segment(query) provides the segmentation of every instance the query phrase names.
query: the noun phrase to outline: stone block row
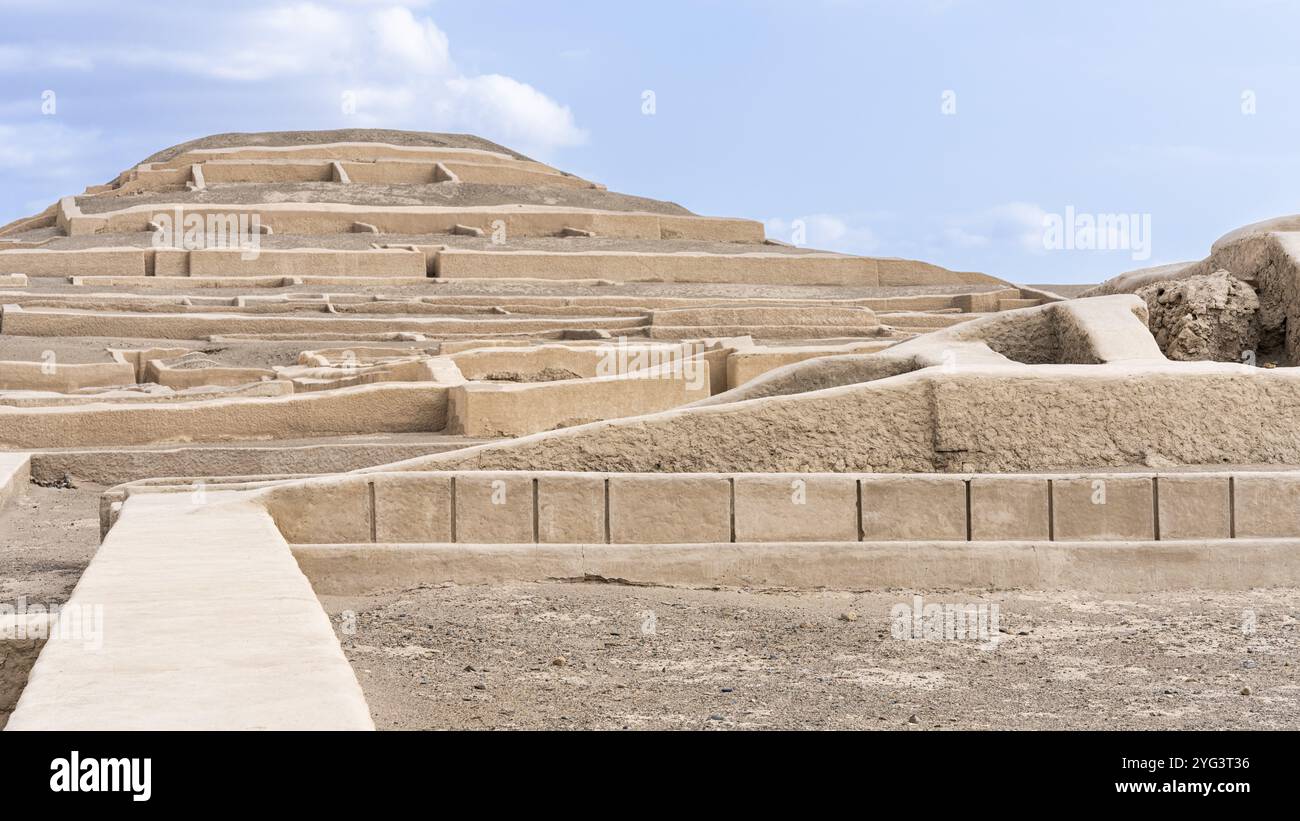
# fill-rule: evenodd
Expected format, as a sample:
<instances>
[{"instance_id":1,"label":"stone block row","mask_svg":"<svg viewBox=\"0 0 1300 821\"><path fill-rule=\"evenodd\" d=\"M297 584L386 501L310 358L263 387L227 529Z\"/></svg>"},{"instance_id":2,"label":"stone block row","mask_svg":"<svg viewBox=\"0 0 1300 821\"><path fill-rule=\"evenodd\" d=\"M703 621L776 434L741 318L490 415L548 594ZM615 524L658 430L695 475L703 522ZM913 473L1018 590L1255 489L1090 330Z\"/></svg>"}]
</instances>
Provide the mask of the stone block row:
<instances>
[{"instance_id":1,"label":"stone block row","mask_svg":"<svg viewBox=\"0 0 1300 821\"><path fill-rule=\"evenodd\" d=\"M292 543L685 544L772 542L1130 542L1300 536L1300 473L1065 476L1027 475L942 475L734 474L638 474L480 472L383 474L333 479L330 493L297 494L300 513L288 505L273 506ZM333 515L319 516L312 509L330 507Z\"/></svg>"}]
</instances>

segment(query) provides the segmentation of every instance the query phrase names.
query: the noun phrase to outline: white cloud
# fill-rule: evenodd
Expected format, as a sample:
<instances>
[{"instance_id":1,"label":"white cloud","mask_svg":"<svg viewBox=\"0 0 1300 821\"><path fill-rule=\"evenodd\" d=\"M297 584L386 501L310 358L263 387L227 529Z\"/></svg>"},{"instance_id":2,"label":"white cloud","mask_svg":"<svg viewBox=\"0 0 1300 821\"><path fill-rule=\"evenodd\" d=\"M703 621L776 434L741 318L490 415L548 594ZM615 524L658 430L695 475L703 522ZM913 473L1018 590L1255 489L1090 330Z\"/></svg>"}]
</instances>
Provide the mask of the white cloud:
<instances>
[{"instance_id":1,"label":"white cloud","mask_svg":"<svg viewBox=\"0 0 1300 821\"><path fill-rule=\"evenodd\" d=\"M773 218L766 221L765 225L768 236L781 241L790 242L800 239L795 234L801 225L804 235L801 244L809 247L861 254L870 254L879 250L881 244L877 233L867 222L881 216L868 214L841 214L815 213L787 220L783 218Z\"/></svg>"},{"instance_id":2,"label":"white cloud","mask_svg":"<svg viewBox=\"0 0 1300 821\"><path fill-rule=\"evenodd\" d=\"M556 103L535 88L510 77L497 74L489 74L472 77L459 77L448 81L447 88L451 91L454 104L452 116L466 123L479 123L506 141L541 142L548 145L572 145L584 142L587 134L576 126L570 108Z\"/></svg>"},{"instance_id":3,"label":"white cloud","mask_svg":"<svg viewBox=\"0 0 1300 821\"><path fill-rule=\"evenodd\" d=\"M846 213L815 213L791 219L777 218L767 220L765 226L769 237L788 242L794 238L797 221L803 224L806 246L854 254L899 256L925 259L946 258L960 259L973 250L1041 254L1045 251L1043 243L1045 210L1039 205L1026 202L1008 202L976 211L929 214L922 218L910 218L905 215L886 211Z\"/></svg>"},{"instance_id":4,"label":"white cloud","mask_svg":"<svg viewBox=\"0 0 1300 821\"><path fill-rule=\"evenodd\" d=\"M1211 173L1233 172L1254 173L1262 169L1275 173L1285 168L1295 168L1300 161L1293 151L1262 151L1252 146L1249 150L1242 150L1190 144L1164 144L1160 145L1127 145L1102 155L1100 162L1104 168L1147 175L1157 170L1163 171L1171 169L1182 175L1196 176Z\"/></svg>"},{"instance_id":5,"label":"white cloud","mask_svg":"<svg viewBox=\"0 0 1300 821\"><path fill-rule=\"evenodd\" d=\"M43 46L37 47L0 44L0 72L13 72L37 70L68 70L87 71L93 69L94 63L90 56L72 49L55 46Z\"/></svg>"},{"instance_id":6,"label":"white cloud","mask_svg":"<svg viewBox=\"0 0 1300 821\"><path fill-rule=\"evenodd\" d=\"M471 131L525 150L541 151L583 144L587 138L570 109L525 82L501 74L468 74L457 67L447 34L418 9L428 3L396 0L356 0L331 6L309 0L294 0L211 20L200 37L183 47L150 48L106 41L82 50L48 43L40 48L0 45L0 74L34 67L87 69L103 65L188 75L228 84L243 83L263 99L292 99L286 108L307 106L312 118L340 120L339 125ZM358 104L354 114L344 114L341 103L343 93L352 92Z\"/></svg>"},{"instance_id":7,"label":"white cloud","mask_svg":"<svg viewBox=\"0 0 1300 821\"><path fill-rule=\"evenodd\" d=\"M45 119L19 125L0 124L0 170L15 177L31 179L76 179L85 173L83 161L87 154L91 153L101 139L100 131L75 129L53 120Z\"/></svg>"},{"instance_id":8,"label":"white cloud","mask_svg":"<svg viewBox=\"0 0 1300 821\"><path fill-rule=\"evenodd\" d=\"M940 233L942 239L941 244L957 249L986 248L993 246L1009 246L1018 252L1043 253L1044 220L1048 213L1039 205L1025 202L1012 202L999 205L971 214L962 214L948 217Z\"/></svg>"},{"instance_id":9,"label":"white cloud","mask_svg":"<svg viewBox=\"0 0 1300 821\"><path fill-rule=\"evenodd\" d=\"M371 26L376 38L377 50L382 59L394 64L397 69L403 71L417 71L425 74L441 76L454 72L448 38L429 18L417 19L409 9L393 7L375 13L371 20Z\"/></svg>"},{"instance_id":10,"label":"white cloud","mask_svg":"<svg viewBox=\"0 0 1300 821\"><path fill-rule=\"evenodd\" d=\"M335 0L343 5L360 6L379 6L390 7L399 6L413 8L423 8L432 4L434 0Z\"/></svg>"}]
</instances>

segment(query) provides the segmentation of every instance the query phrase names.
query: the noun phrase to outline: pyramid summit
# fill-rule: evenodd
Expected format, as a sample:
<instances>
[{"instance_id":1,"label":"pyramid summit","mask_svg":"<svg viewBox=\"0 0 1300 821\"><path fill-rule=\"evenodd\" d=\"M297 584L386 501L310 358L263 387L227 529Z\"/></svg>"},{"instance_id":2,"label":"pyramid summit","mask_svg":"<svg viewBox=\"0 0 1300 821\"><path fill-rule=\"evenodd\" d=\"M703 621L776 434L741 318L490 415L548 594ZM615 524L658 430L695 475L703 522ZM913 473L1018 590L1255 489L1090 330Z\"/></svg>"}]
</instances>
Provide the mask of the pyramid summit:
<instances>
[{"instance_id":1,"label":"pyramid summit","mask_svg":"<svg viewBox=\"0 0 1300 821\"><path fill-rule=\"evenodd\" d=\"M243 235L256 235L259 247L295 253L299 265L311 265L307 249L343 252L320 258L380 273L400 265L388 251L400 246L423 246L429 271L439 278L510 277L515 270L537 277L737 284L888 286L1005 283L984 275L953 272L925 263L824 253L767 240L762 224L751 220L697 215L674 203L619 193L470 135L351 129L342 131L215 135L165 149L106 183L60 200L44 212L0 228L0 250L41 250L40 260L57 260L60 275L123 273L159 276L157 248L177 251L177 234L191 235L180 251L207 251L212 244L246 245ZM32 274L39 255L0 257L3 272ZM188 257L167 252L160 275L194 273ZM114 248L117 269L105 270L106 255L76 252ZM493 249L509 254L474 253Z\"/></svg>"}]
</instances>

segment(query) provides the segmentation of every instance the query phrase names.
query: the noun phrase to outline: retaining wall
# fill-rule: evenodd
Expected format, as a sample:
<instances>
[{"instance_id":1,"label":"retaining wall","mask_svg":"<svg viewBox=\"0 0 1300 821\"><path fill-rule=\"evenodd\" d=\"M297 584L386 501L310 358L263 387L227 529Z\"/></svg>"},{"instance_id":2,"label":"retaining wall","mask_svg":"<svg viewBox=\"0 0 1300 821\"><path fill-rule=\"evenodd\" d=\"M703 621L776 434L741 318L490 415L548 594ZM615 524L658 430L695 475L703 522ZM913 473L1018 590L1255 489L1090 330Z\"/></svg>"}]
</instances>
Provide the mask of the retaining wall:
<instances>
[{"instance_id":1,"label":"retaining wall","mask_svg":"<svg viewBox=\"0 0 1300 821\"><path fill-rule=\"evenodd\" d=\"M1124 593L1195 589L1244 590L1300 585L1300 554L1293 539L1196 541L1127 543L1015 542L981 543L918 542L764 543L681 545L532 545L396 544L294 545L291 550L319 595L362 596L423 585L606 580L620 584L763 589L781 588L849 590L925 589L966 590L1088 590L1095 593Z\"/></svg>"},{"instance_id":2,"label":"retaining wall","mask_svg":"<svg viewBox=\"0 0 1300 821\"><path fill-rule=\"evenodd\" d=\"M180 368L169 366L157 359L146 362L143 382L150 382L179 390L209 386L236 387L278 378L276 372L268 369L231 367Z\"/></svg>"},{"instance_id":3,"label":"retaining wall","mask_svg":"<svg viewBox=\"0 0 1300 821\"><path fill-rule=\"evenodd\" d=\"M1069 543L1300 538L1300 472L1249 473L924 475L780 474L650 474L514 472L372 473L297 482L263 491L266 503L289 542L304 544L399 543L528 544L677 544L842 542Z\"/></svg>"},{"instance_id":4,"label":"retaining wall","mask_svg":"<svg viewBox=\"0 0 1300 821\"><path fill-rule=\"evenodd\" d=\"M17 362L0 362L0 390L47 391L68 393L85 388L136 385L136 371L132 365L122 362L111 362L80 364L66 364L21 361Z\"/></svg>"},{"instance_id":5,"label":"retaining wall","mask_svg":"<svg viewBox=\"0 0 1300 821\"><path fill-rule=\"evenodd\" d=\"M710 396L711 388L708 361L701 359L684 361L676 370L671 367L625 375L535 383L509 383L471 382L450 388L447 432L484 437L520 436L608 419L642 415L675 408Z\"/></svg>"},{"instance_id":6,"label":"retaining wall","mask_svg":"<svg viewBox=\"0 0 1300 821\"><path fill-rule=\"evenodd\" d=\"M955 272L926 263L822 253L747 253L729 254L596 251L565 253L530 251L478 251L447 248L439 252L434 265L439 278L520 278L571 279L598 278L615 281L649 281L714 283L745 283L791 285L863 285L965 284L1002 282L988 275Z\"/></svg>"},{"instance_id":7,"label":"retaining wall","mask_svg":"<svg viewBox=\"0 0 1300 821\"><path fill-rule=\"evenodd\" d=\"M739 282L781 284L858 285L875 286L879 281L874 260L833 254L774 254L754 253L738 254L603 252L478 251L446 249L438 254L435 265L438 276L444 278L516 278L573 279L596 278L618 281L647 281L717 283Z\"/></svg>"},{"instance_id":8,"label":"retaining wall","mask_svg":"<svg viewBox=\"0 0 1300 821\"><path fill-rule=\"evenodd\" d=\"M602 345L490 345L453 352L449 355L466 379L478 380L505 374L532 376L549 369L568 371L583 379L647 369L679 357L686 349L682 346L664 343L652 344L618 344L607 342Z\"/></svg>"},{"instance_id":9,"label":"retaining wall","mask_svg":"<svg viewBox=\"0 0 1300 821\"><path fill-rule=\"evenodd\" d=\"M290 315L246 315L231 313L197 313L185 314L98 312L46 309L25 310L15 305L4 305L0 331L7 335L38 336L83 336L155 339L200 339L222 334L312 334L318 339L337 339L340 335L409 332L433 335L470 334L485 336L496 334L545 332L580 327L584 329L629 330L644 325L644 319L586 317L578 319L553 318L523 319L502 316L494 319L468 319L437 317L389 317L371 318L337 315L306 316Z\"/></svg>"},{"instance_id":10,"label":"retaining wall","mask_svg":"<svg viewBox=\"0 0 1300 821\"><path fill-rule=\"evenodd\" d=\"M353 434L441 431L447 424L447 387L430 384L415 385L391 383L281 397L225 399L161 404L110 405L106 404L39 408L0 407L0 447L23 448L54 448L298 438Z\"/></svg>"},{"instance_id":11,"label":"retaining wall","mask_svg":"<svg viewBox=\"0 0 1300 821\"><path fill-rule=\"evenodd\" d=\"M376 162L384 160L400 160L432 162L447 161L465 161L500 164L556 173L556 169L535 161L520 159L505 153L481 149L425 146L405 146L382 143L356 142L335 143L294 146L239 146L235 147L196 149L182 153L166 161L149 164L153 168L180 167L215 160L236 160L287 161L326 160Z\"/></svg>"},{"instance_id":12,"label":"retaining wall","mask_svg":"<svg viewBox=\"0 0 1300 821\"><path fill-rule=\"evenodd\" d=\"M282 234L309 235L350 233L357 222L373 225L382 233L409 234L448 234L458 225L474 227L491 236L499 223L504 225L507 237L559 236L567 227L582 230L604 237L632 239L683 239L740 242L761 242L765 236L762 222L728 218L666 215L638 212L612 212L544 206L491 206L456 208L432 206L365 206L323 203L272 203L253 206L236 204L190 205L160 204L135 206L116 211L79 217L79 233L129 233L149 230L149 223L164 214L173 219L179 209L183 219L191 215L215 216L228 220L257 215L261 223Z\"/></svg>"},{"instance_id":13,"label":"retaining wall","mask_svg":"<svg viewBox=\"0 0 1300 821\"><path fill-rule=\"evenodd\" d=\"M200 277L327 276L350 277L401 277L424 278L426 274L424 255L413 251L379 249L359 251L312 249L262 249L252 258L242 249L202 249L189 252L189 275Z\"/></svg>"},{"instance_id":14,"label":"retaining wall","mask_svg":"<svg viewBox=\"0 0 1300 821\"><path fill-rule=\"evenodd\" d=\"M726 360L726 389L735 388L767 372L783 366L815 358L853 353L868 353L882 350L896 344L897 340L883 340L832 346L797 346L765 348L757 347L738 350Z\"/></svg>"},{"instance_id":15,"label":"retaining wall","mask_svg":"<svg viewBox=\"0 0 1300 821\"><path fill-rule=\"evenodd\" d=\"M70 251L36 249L0 250L0 274L13 273L25 274L29 277L61 277L86 275L107 276L145 276L147 272L147 259L152 252L148 249L138 248L101 248Z\"/></svg>"},{"instance_id":16,"label":"retaining wall","mask_svg":"<svg viewBox=\"0 0 1300 821\"><path fill-rule=\"evenodd\" d=\"M361 250L204 248L200 249L119 247L94 249L68 250L25 249L0 251L0 275L23 274L32 277L198 277L209 278L272 277L427 278L425 255L416 251L396 249L375 249ZM26 281L14 278L10 285L25 285Z\"/></svg>"},{"instance_id":17,"label":"retaining wall","mask_svg":"<svg viewBox=\"0 0 1300 821\"><path fill-rule=\"evenodd\" d=\"M651 310L649 314L652 327L704 327L777 326L812 327L823 326L873 328L879 325L875 312L868 308L836 306L711 306L707 307Z\"/></svg>"}]
</instances>

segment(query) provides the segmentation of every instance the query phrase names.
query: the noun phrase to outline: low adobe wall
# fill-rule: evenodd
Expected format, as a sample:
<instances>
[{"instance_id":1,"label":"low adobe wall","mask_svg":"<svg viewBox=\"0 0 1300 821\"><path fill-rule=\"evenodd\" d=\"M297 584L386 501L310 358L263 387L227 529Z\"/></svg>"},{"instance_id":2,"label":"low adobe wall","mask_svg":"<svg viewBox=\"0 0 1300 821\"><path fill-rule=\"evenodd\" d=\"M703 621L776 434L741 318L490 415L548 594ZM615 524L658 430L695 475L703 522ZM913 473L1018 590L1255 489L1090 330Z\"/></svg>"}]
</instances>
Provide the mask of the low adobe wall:
<instances>
[{"instance_id":1,"label":"low adobe wall","mask_svg":"<svg viewBox=\"0 0 1300 821\"><path fill-rule=\"evenodd\" d=\"M579 378L615 375L656 366L679 356L687 349L683 346L663 343L655 344L616 344L609 342L601 345L489 345L448 353L466 379L477 380L492 378L503 379L509 374L525 377L537 375L547 370L569 371ZM460 346L450 345L453 350Z\"/></svg>"},{"instance_id":2,"label":"low adobe wall","mask_svg":"<svg viewBox=\"0 0 1300 821\"><path fill-rule=\"evenodd\" d=\"M855 285L859 286L999 283L1003 281L983 274L955 272L927 263L816 252L802 253L738 253L734 254L629 252L615 251L559 252L521 251L481 251L446 248L438 253L434 265L439 278L522 278L571 279L598 278L615 281L653 281L695 283L742 283L788 285ZM762 236L732 238L752 242L761 240ZM951 304L952 297L941 297L942 308ZM1010 288L1009 293L1018 297L1020 292Z\"/></svg>"},{"instance_id":3,"label":"low adobe wall","mask_svg":"<svg viewBox=\"0 0 1300 821\"><path fill-rule=\"evenodd\" d=\"M956 312L948 313L937 313L903 311L899 312L881 312L876 315L879 322L894 328L914 329L923 332L950 327L971 321L972 317L968 314Z\"/></svg>"},{"instance_id":4,"label":"low adobe wall","mask_svg":"<svg viewBox=\"0 0 1300 821\"><path fill-rule=\"evenodd\" d=\"M236 387L278 378L276 372L269 369L226 367L181 368L171 367L154 358L146 363L142 382L150 382L179 390L209 386Z\"/></svg>"},{"instance_id":5,"label":"low adobe wall","mask_svg":"<svg viewBox=\"0 0 1300 821\"><path fill-rule=\"evenodd\" d=\"M420 252L395 249L371 249L363 250L206 248L200 249L119 247L75 250L18 249L0 251L0 274L23 274L30 277L200 277L204 278L287 277L411 278L424 279L427 275L424 255ZM25 285L25 280L14 279L10 284Z\"/></svg>"},{"instance_id":6,"label":"low adobe wall","mask_svg":"<svg viewBox=\"0 0 1300 821\"><path fill-rule=\"evenodd\" d=\"M0 390L45 391L68 393L85 388L136 385L136 372L132 365L120 362L111 362L80 364L68 364L18 361L14 362L0 362Z\"/></svg>"},{"instance_id":7,"label":"low adobe wall","mask_svg":"<svg viewBox=\"0 0 1300 821\"><path fill-rule=\"evenodd\" d=\"M646 328L646 335L652 340L684 340L696 338L743 337L766 340L788 340L837 339L860 337L889 337L893 329L877 325L806 325L773 324L769 325L720 325L702 326L698 325L680 326L659 325Z\"/></svg>"},{"instance_id":8,"label":"low adobe wall","mask_svg":"<svg viewBox=\"0 0 1300 821\"><path fill-rule=\"evenodd\" d=\"M296 442L271 441L253 445L243 442L137 448L107 446L42 451L33 455L32 467L33 476L43 481L56 481L67 475L108 487L158 477L208 477L294 475L326 475L360 470L476 444L477 440L431 434L417 437L350 437L312 444Z\"/></svg>"},{"instance_id":9,"label":"low adobe wall","mask_svg":"<svg viewBox=\"0 0 1300 821\"><path fill-rule=\"evenodd\" d=\"M879 281L874 260L833 254L790 254L756 253L731 254L615 252L598 251L566 253L527 251L481 251L446 249L438 253L435 264L439 278L515 278L572 279L600 278L615 281L653 281L695 283L730 283L830 285L877 285Z\"/></svg>"},{"instance_id":10,"label":"low adobe wall","mask_svg":"<svg viewBox=\"0 0 1300 821\"><path fill-rule=\"evenodd\" d=\"M185 190L188 184L195 183L193 167L187 165L179 168L154 168L147 166L142 166L130 172L129 179L123 179L107 185L88 186L82 196L115 197L146 192L173 191Z\"/></svg>"},{"instance_id":11,"label":"low adobe wall","mask_svg":"<svg viewBox=\"0 0 1300 821\"><path fill-rule=\"evenodd\" d=\"M371 184L431 184L442 181L444 176L439 170L439 163L424 161L391 161L359 162L341 161L340 164L350 183Z\"/></svg>"},{"instance_id":12,"label":"low adobe wall","mask_svg":"<svg viewBox=\"0 0 1300 821\"><path fill-rule=\"evenodd\" d=\"M318 393L267 398L217 399L204 401L111 406L106 404L43 408L0 407L0 448L56 448L298 438L355 434L441 431L447 424L447 387L430 384L417 385L390 383Z\"/></svg>"},{"instance_id":13,"label":"low adobe wall","mask_svg":"<svg viewBox=\"0 0 1300 821\"><path fill-rule=\"evenodd\" d=\"M652 474L512 472L387 473L380 471L305 481L271 488L263 493L269 508L290 543L661 544L840 542L1126 542L1300 538L1300 472L1228 472L961 475L822 474Z\"/></svg>"},{"instance_id":14,"label":"low adobe wall","mask_svg":"<svg viewBox=\"0 0 1300 821\"><path fill-rule=\"evenodd\" d=\"M426 278L424 254L412 251L377 249L357 251L317 249L259 249L254 255L243 249L213 249L190 250L188 267L189 275L197 277L255 277L276 276L399 277Z\"/></svg>"},{"instance_id":15,"label":"low adobe wall","mask_svg":"<svg viewBox=\"0 0 1300 821\"><path fill-rule=\"evenodd\" d=\"M462 183L477 184L534 186L553 186L587 188L600 187L587 180L554 171L532 168L522 164L514 165L449 160L441 164Z\"/></svg>"},{"instance_id":16,"label":"low adobe wall","mask_svg":"<svg viewBox=\"0 0 1300 821\"><path fill-rule=\"evenodd\" d=\"M1063 585L1101 590L1224 589L1291 585L1300 580L1300 473L1236 473L917 476L816 474L642 475L587 473L374 473L293 482L258 492L319 594L353 595L439 582L476 583L564 578L609 578L635 583L769 585L850 589L926 586L1043 588Z\"/></svg>"},{"instance_id":17,"label":"low adobe wall","mask_svg":"<svg viewBox=\"0 0 1300 821\"><path fill-rule=\"evenodd\" d=\"M298 359L298 365L306 367L331 367L348 363L367 365L378 364L387 360L401 359L414 356L436 355L437 346L430 347L413 343L407 346L388 346L366 345L343 347L334 347L300 352Z\"/></svg>"},{"instance_id":18,"label":"low adobe wall","mask_svg":"<svg viewBox=\"0 0 1300 821\"><path fill-rule=\"evenodd\" d=\"M1300 562L1293 540L1200 540L1173 542L1109 543L1077 542L900 543L880 542L761 543L678 545L443 545L365 544L292 546L293 555L319 595L360 596L423 585L605 580L619 584L817 590L960 589L995 590L1087 590L1101 594L1197 589L1230 590L1295 586L1300 579Z\"/></svg>"},{"instance_id":19,"label":"low adobe wall","mask_svg":"<svg viewBox=\"0 0 1300 821\"><path fill-rule=\"evenodd\" d=\"M708 307L653 310L649 312L651 326L678 327L703 327L780 326L813 327L822 326L874 328L880 324L874 312L870 308L831 306L758 306L748 307L726 306L710 306Z\"/></svg>"},{"instance_id":20,"label":"low adobe wall","mask_svg":"<svg viewBox=\"0 0 1300 821\"><path fill-rule=\"evenodd\" d=\"M759 243L764 237L763 223L740 219L666 215L638 212L612 212L544 206L489 206L460 208L431 206L366 206L324 203L272 203L253 206L237 204L188 205L172 204L139 205L115 211L81 217L80 233L129 233L149 230L149 223L162 214L174 219L178 209L184 219L194 215L228 220L254 216L280 234L310 235L350 233L357 222L375 226L382 233L409 234L449 234L458 226L476 227L491 236L496 230L495 222L504 226L507 237L559 236L567 227L592 232L599 236L630 239L686 239Z\"/></svg>"},{"instance_id":21,"label":"low adobe wall","mask_svg":"<svg viewBox=\"0 0 1300 821\"><path fill-rule=\"evenodd\" d=\"M275 371L278 378L291 382L296 392L306 392L330 390L357 385L396 382L437 383L448 386L462 383L464 379L454 365L442 357L425 357L358 367L334 366L276 366Z\"/></svg>"},{"instance_id":22,"label":"low adobe wall","mask_svg":"<svg viewBox=\"0 0 1300 821\"><path fill-rule=\"evenodd\" d=\"M704 358L682 362L679 368L667 367L625 375L535 383L470 382L450 388L447 429L449 433L486 437L520 436L607 419L641 415L678 407L710 396L709 364Z\"/></svg>"},{"instance_id":23,"label":"low adobe wall","mask_svg":"<svg viewBox=\"0 0 1300 821\"><path fill-rule=\"evenodd\" d=\"M387 160L399 160L429 162L450 162L463 161L494 164L558 173L556 169L535 161L520 159L509 154L482 149L423 146L410 146L365 142L338 142L334 143L293 146L241 146L222 148L192 149L162 162L149 164L153 168L187 167L191 164L219 160L290 162L315 160L377 162Z\"/></svg>"},{"instance_id":24,"label":"low adobe wall","mask_svg":"<svg viewBox=\"0 0 1300 821\"><path fill-rule=\"evenodd\" d=\"M569 176L553 171L540 170L521 163L509 164L498 162L473 162L457 160L436 161L420 160L381 160L372 162L340 161L350 182L364 184L429 184L454 180L462 183L530 186L543 185L584 188L593 188L592 183L577 177ZM329 166L324 172L329 179Z\"/></svg>"},{"instance_id":25,"label":"low adobe wall","mask_svg":"<svg viewBox=\"0 0 1300 821\"><path fill-rule=\"evenodd\" d=\"M0 406L33 409L38 408L71 407L112 404L147 405L168 404L240 398L262 398L284 396L294 393L293 386L289 382L270 381L246 384L236 387L213 388L208 386L159 392L131 386L101 389L71 394L42 391L0 392Z\"/></svg>"},{"instance_id":26,"label":"low adobe wall","mask_svg":"<svg viewBox=\"0 0 1300 821\"><path fill-rule=\"evenodd\" d=\"M303 161L208 160L196 165L201 169L205 183L271 183L294 182L333 182L333 163L325 160Z\"/></svg>"},{"instance_id":27,"label":"low adobe wall","mask_svg":"<svg viewBox=\"0 0 1300 821\"><path fill-rule=\"evenodd\" d=\"M26 309L13 305L4 305L0 331L7 335L38 336L113 336L148 339L200 339L215 335L253 334L305 334L317 339L336 339L343 335L409 332L437 336L451 334L485 336L500 334L558 331L579 327L586 329L629 330L640 327L645 321L639 318L521 319L504 316L492 319L469 319L438 317L377 317L274 315L244 315L232 313L177 313L80 312L51 309Z\"/></svg>"},{"instance_id":28,"label":"low adobe wall","mask_svg":"<svg viewBox=\"0 0 1300 821\"><path fill-rule=\"evenodd\" d=\"M149 362L156 359L168 359L182 356L192 352L190 348L167 347L155 347L143 349L122 349L110 348L109 351L114 361L128 364L133 368L137 382L144 381L145 369Z\"/></svg>"},{"instance_id":29,"label":"low adobe wall","mask_svg":"<svg viewBox=\"0 0 1300 821\"><path fill-rule=\"evenodd\" d=\"M783 366L816 358L854 353L867 353L883 350L896 344L897 340L881 340L830 346L792 346L767 348L755 347L738 350L726 360L726 387L731 390L765 373Z\"/></svg>"},{"instance_id":30,"label":"low adobe wall","mask_svg":"<svg viewBox=\"0 0 1300 821\"><path fill-rule=\"evenodd\" d=\"M37 249L0 250L0 273L21 273L29 277L110 276L142 277L147 274L147 258L151 253L149 249L137 248L97 248L72 251L64 251Z\"/></svg>"}]
</instances>

